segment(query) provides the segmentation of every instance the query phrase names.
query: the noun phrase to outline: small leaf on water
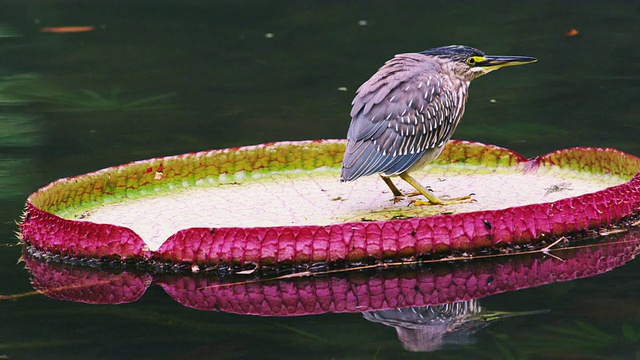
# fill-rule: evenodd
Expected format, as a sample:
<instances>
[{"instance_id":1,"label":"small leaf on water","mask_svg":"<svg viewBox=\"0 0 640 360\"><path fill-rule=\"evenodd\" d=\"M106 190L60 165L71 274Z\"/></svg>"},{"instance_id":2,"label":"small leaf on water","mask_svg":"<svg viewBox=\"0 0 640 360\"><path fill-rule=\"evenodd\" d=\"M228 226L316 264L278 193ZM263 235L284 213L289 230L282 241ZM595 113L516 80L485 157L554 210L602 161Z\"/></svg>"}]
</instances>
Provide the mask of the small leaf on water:
<instances>
[{"instance_id":1,"label":"small leaf on water","mask_svg":"<svg viewBox=\"0 0 640 360\"><path fill-rule=\"evenodd\" d=\"M573 28L563 34L568 37L572 37L578 35L579 33L579 31L577 29Z\"/></svg>"}]
</instances>

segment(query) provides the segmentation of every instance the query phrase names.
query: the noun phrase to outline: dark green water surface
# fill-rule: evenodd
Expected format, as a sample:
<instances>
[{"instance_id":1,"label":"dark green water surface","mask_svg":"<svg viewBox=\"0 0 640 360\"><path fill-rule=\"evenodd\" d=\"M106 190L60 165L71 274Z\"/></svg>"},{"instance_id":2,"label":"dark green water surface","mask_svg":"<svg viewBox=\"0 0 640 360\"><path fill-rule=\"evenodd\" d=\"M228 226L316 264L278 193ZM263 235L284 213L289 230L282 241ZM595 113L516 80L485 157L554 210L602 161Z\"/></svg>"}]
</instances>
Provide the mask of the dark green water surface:
<instances>
[{"instance_id":1,"label":"dark green water surface","mask_svg":"<svg viewBox=\"0 0 640 360\"><path fill-rule=\"evenodd\" d=\"M500 70L473 82L464 118L453 138L498 144L530 157L570 146L612 147L640 156L639 58L640 4L636 1L536 1L524 2L476 1L167 1L74 1L0 0L0 296L32 291L27 270L18 262L22 249L14 235L27 195L54 180L140 159L263 142L346 137L351 102L355 89L392 55L452 44L470 45L495 55L527 55L539 58L536 64ZM549 358L640 359L640 262L636 260L599 276L497 295L480 300L483 307L498 311L550 310L546 314L500 319L458 344L446 344L431 352L407 352L392 328L363 319L361 314L330 314L296 317L261 317L189 309L174 302L160 287L152 286L138 302L119 305L96 305L54 300L40 294L0 302L0 359L194 359L394 359L433 358L526 359ZM42 33L41 27L94 26L94 31L78 33ZM564 35L573 28L580 32L575 36Z\"/></svg>"}]
</instances>

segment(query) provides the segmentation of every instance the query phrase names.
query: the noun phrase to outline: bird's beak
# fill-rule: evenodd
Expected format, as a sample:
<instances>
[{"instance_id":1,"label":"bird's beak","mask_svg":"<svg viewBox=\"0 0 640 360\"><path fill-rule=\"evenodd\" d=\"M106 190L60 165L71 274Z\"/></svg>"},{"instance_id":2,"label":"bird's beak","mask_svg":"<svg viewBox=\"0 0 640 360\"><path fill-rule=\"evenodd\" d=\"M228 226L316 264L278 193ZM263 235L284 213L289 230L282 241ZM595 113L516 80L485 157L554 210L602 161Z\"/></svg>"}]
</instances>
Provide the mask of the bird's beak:
<instances>
[{"instance_id":1,"label":"bird's beak","mask_svg":"<svg viewBox=\"0 0 640 360\"><path fill-rule=\"evenodd\" d=\"M502 67L520 65L532 63L537 61L537 59L532 57L520 56L484 56L483 60L475 64L489 71L497 69Z\"/></svg>"}]
</instances>

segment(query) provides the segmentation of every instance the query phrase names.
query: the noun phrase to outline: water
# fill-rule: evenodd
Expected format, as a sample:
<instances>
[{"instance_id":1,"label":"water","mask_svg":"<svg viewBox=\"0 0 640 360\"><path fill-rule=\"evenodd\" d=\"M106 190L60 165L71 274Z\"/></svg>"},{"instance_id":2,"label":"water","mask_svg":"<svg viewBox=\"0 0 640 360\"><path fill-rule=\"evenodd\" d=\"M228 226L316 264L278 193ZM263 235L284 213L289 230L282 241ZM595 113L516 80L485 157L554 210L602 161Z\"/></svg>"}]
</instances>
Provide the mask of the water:
<instances>
[{"instance_id":1,"label":"water","mask_svg":"<svg viewBox=\"0 0 640 360\"><path fill-rule=\"evenodd\" d=\"M13 234L27 195L52 180L130 161L186 152L273 141L345 137L354 90L393 54L455 43L471 45L492 54L527 55L541 59L537 64L501 70L473 82L466 114L454 137L502 145L528 156L577 145L609 147L640 155L637 93L640 68L636 66L640 11L634 2L455 2L289 2L121 1L99 2L2 0L0 19L0 88L11 85L13 97L0 92L0 240L0 295L30 292L29 273L17 262L21 252ZM465 345L450 344L430 354L405 351L392 328L365 320L361 314L330 314L296 317L261 317L189 309L175 302L158 286L151 286L138 302L119 305L94 305L56 300L40 295L0 302L0 357L19 358L355 358L373 359L418 358L638 358L640 314L637 310L640 266L637 260L603 275L492 296L479 301L482 307L496 311L527 311L549 309L549 313L497 320L471 337L476 341ZM40 33L40 27L93 26L95 30L81 33ZM574 37L563 35L574 27L580 33Z\"/></svg>"}]
</instances>

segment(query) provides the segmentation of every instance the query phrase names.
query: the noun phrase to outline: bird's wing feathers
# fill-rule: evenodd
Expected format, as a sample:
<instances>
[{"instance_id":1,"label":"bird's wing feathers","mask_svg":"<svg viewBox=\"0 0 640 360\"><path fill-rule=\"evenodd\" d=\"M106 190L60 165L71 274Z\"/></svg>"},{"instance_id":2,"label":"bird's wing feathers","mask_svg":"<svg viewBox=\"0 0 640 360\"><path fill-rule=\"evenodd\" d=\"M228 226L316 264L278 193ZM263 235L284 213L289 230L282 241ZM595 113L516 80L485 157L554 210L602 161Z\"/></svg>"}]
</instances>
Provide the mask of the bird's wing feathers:
<instances>
[{"instance_id":1,"label":"bird's wing feathers","mask_svg":"<svg viewBox=\"0 0 640 360\"><path fill-rule=\"evenodd\" d=\"M450 137L455 127L455 120L459 113L457 95L438 73L440 69L436 62L425 61L425 55L415 54L402 54L389 61L370 79L359 88L353 101L352 120L348 133L348 143L343 162L342 179L346 181L376 173L391 175L403 172L419 159L424 151L443 146Z\"/></svg>"}]
</instances>

